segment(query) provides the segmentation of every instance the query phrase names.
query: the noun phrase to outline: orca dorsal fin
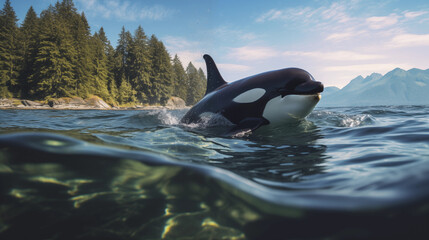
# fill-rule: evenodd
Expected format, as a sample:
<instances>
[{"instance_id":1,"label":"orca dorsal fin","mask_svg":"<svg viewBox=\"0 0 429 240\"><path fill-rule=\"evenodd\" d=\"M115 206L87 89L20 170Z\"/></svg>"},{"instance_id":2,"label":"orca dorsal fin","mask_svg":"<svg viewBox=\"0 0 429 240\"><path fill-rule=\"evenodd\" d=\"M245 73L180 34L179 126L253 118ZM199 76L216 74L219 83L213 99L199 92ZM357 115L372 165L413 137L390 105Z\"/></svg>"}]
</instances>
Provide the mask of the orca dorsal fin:
<instances>
[{"instance_id":1,"label":"orca dorsal fin","mask_svg":"<svg viewBox=\"0 0 429 240\"><path fill-rule=\"evenodd\" d=\"M206 63L207 71L207 87L205 95L206 95L223 85L227 84L220 74L218 69L213 59L209 55L205 54L203 57Z\"/></svg>"}]
</instances>

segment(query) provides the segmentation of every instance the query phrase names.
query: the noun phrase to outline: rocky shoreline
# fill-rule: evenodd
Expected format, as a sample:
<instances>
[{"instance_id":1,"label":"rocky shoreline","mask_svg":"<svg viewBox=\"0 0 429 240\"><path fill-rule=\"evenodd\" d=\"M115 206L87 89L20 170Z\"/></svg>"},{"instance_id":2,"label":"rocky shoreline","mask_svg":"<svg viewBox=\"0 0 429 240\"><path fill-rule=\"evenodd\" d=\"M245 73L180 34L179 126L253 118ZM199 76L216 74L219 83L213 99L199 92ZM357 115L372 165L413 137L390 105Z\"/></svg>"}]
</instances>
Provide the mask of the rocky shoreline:
<instances>
[{"instance_id":1,"label":"rocky shoreline","mask_svg":"<svg viewBox=\"0 0 429 240\"><path fill-rule=\"evenodd\" d=\"M83 99L79 97L64 98L52 99L44 101L35 101L23 99L0 99L0 109L42 109L75 110L137 110L160 109L179 109L186 108L185 102L180 98L175 97L171 97L167 102L165 106L149 106L137 105L124 107L120 106L111 106L102 99L96 96L94 96L87 99Z\"/></svg>"}]
</instances>

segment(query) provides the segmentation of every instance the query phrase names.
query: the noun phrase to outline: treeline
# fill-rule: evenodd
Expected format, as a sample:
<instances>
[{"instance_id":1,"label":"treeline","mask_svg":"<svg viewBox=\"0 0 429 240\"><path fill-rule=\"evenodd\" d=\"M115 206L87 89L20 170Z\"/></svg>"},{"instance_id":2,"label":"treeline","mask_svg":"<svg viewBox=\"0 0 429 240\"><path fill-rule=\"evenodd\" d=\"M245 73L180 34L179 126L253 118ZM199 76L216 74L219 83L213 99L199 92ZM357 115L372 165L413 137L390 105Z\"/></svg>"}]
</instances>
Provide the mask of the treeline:
<instances>
[{"instance_id":1,"label":"treeline","mask_svg":"<svg viewBox=\"0 0 429 240\"><path fill-rule=\"evenodd\" d=\"M206 78L201 68L197 70L191 62L185 70L177 55L172 59L161 41L153 34L149 39L140 25L132 34L123 27L116 47L112 47L102 27L99 31L92 35L84 13L79 14L72 0L64 0L51 5L38 16L31 6L22 24L18 26L18 20L9 0L6 1L0 15L0 98L8 98L12 97L39 100L54 98L78 96L84 98L94 95L101 97L108 103L113 104L139 103L144 104L164 104L169 97L174 96L182 98L189 105L195 104L204 94L206 86Z\"/></svg>"}]
</instances>

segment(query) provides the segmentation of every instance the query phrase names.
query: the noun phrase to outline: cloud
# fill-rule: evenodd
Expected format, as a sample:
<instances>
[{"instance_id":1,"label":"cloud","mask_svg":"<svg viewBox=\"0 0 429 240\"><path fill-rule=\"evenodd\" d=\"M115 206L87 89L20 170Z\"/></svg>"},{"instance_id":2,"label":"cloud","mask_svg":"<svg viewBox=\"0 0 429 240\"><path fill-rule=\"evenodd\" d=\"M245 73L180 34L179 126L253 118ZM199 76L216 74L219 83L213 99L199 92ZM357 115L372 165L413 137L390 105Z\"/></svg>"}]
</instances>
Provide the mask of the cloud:
<instances>
[{"instance_id":1,"label":"cloud","mask_svg":"<svg viewBox=\"0 0 429 240\"><path fill-rule=\"evenodd\" d=\"M403 13L405 18L409 19L413 19L418 17L424 15L428 14L429 12L425 11L406 11Z\"/></svg>"},{"instance_id":2,"label":"cloud","mask_svg":"<svg viewBox=\"0 0 429 240\"><path fill-rule=\"evenodd\" d=\"M329 35L324 39L328 41L339 42L352 39L355 37L357 37L367 33L367 31L365 30L352 29L354 28L350 29L347 29L340 32L337 32L329 34Z\"/></svg>"},{"instance_id":3,"label":"cloud","mask_svg":"<svg viewBox=\"0 0 429 240\"><path fill-rule=\"evenodd\" d=\"M353 7L354 1L348 1L346 2L335 2L328 6L322 6L317 8L305 7L298 7L283 9L272 9L262 14L256 18L256 22L260 23L279 20L287 22L297 22L306 24L311 23L319 23L322 21L327 21L343 23L347 22L351 20L351 18L347 12L347 10Z\"/></svg>"},{"instance_id":4,"label":"cloud","mask_svg":"<svg viewBox=\"0 0 429 240\"><path fill-rule=\"evenodd\" d=\"M269 21L280 19L282 19L284 15L282 11L280 10L272 9L267 12L263 14L256 19L256 22L260 22L258 23Z\"/></svg>"},{"instance_id":5,"label":"cloud","mask_svg":"<svg viewBox=\"0 0 429 240\"><path fill-rule=\"evenodd\" d=\"M297 19L302 17L303 16L310 16L314 14L314 10L312 8L306 7L304 8L301 7L297 8L291 8L282 10L278 9L272 9L263 14L256 19L256 22L263 22L277 20L297 20Z\"/></svg>"},{"instance_id":6,"label":"cloud","mask_svg":"<svg viewBox=\"0 0 429 240\"><path fill-rule=\"evenodd\" d=\"M425 46L429 46L429 34L424 34L420 35L416 34L401 34L394 37L393 38L388 45L388 46L396 48L401 47L410 47Z\"/></svg>"},{"instance_id":7,"label":"cloud","mask_svg":"<svg viewBox=\"0 0 429 240\"><path fill-rule=\"evenodd\" d=\"M388 16L374 17L370 17L366 19L366 23L367 23L370 29L372 29L376 30L381 29L395 25L397 23L398 23L399 16L395 14L392 14Z\"/></svg>"},{"instance_id":8,"label":"cloud","mask_svg":"<svg viewBox=\"0 0 429 240\"><path fill-rule=\"evenodd\" d=\"M79 6L88 14L94 16L100 16L106 19L114 18L115 19L127 21L152 20L161 20L171 16L175 10L167 9L161 5L145 6L141 6L141 4L124 0L78 0L77 2L78 8Z\"/></svg>"},{"instance_id":9,"label":"cloud","mask_svg":"<svg viewBox=\"0 0 429 240\"><path fill-rule=\"evenodd\" d=\"M329 7L325 6L322 6L318 8L304 7L299 7L283 9L272 9L264 13L255 20L260 23L265 22L278 20L287 21L299 21L307 23L313 22L318 20L318 19L338 21L339 22L347 22L350 18L346 12L347 7L344 3L334 2Z\"/></svg>"},{"instance_id":10,"label":"cloud","mask_svg":"<svg viewBox=\"0 0 429 240\"><path fill-rule=\"evenodd\" d=\"M335 51L327 52L315 51L311 52L293 51L288 51L283 53L286 56L293 56L308 57L325 60L351 61L362 61L380 59L385 58L385 56L377 54L365 54L356 52L348 51Z\"/></svg>"},{"instance_id":11,"label":"cloud","mask_svg":"<svg viewBox=\"0 0 429 240\"><path fill-rule=\"evenodd\" d=\"M402 33L407 32L406 30L424 22L423 18L429 14L427 10L412 11L406 10L401 12L395 8L391 13L384 16L371 15L370 12L379 12L378 8L389 3L383 2L373 3L369 6L363 1L340 1L331 2L329 5L318 5L311 7L301 6L283 9L271 9L258 16L255 21L258 23L267 23L276 21L285 23L285 27L289 28L292 27L312 31L314 37L319 37L326 42L335 44L345 42L354 43L360 45L375 43L386 42L393 36ZM367 11L369 14L359 14L363 11Z\"/></svg>"},{"instance_id":12,"label":"cloud","mask_svg":"<svg viewBox=\"0 0 429 240\"><path fill-rule=\"evenodd\" d=\"M178 50L182 50L194 47L198 45L200 43L196 41L190 41L182 37L168 36L163 38L164 41L166 46L171 49Z\"/></svg>"},{"instance_id":13,"label":"cloud","mask_svg":"<svg viewBox=\"0 0 429 240\"><path fill-rule=\"evenodd\" d=\"M342 3L337 2L333 2L330 7L327 9L320 8L321 10L323 9L323 11L321 13L321 17L324 19L330 19L340 23L344 23L350 21L351 19L352 18L348 16L347 10L349 7Z\"/></svg>"},{"instance_id":14,"label":"cloud","mask_svg":"<svg viewBox=\"0 0 429 240\"><path fill-rule=\"evenodd\" d=\"M243 46L245 47L233 48L232 48L228 56L231 58L235 59L251 61L254 60L261 60L270 58L274 57L278 55L278 51L275 50L269 47L251 46Z\"/></svg>"}]
</instances>

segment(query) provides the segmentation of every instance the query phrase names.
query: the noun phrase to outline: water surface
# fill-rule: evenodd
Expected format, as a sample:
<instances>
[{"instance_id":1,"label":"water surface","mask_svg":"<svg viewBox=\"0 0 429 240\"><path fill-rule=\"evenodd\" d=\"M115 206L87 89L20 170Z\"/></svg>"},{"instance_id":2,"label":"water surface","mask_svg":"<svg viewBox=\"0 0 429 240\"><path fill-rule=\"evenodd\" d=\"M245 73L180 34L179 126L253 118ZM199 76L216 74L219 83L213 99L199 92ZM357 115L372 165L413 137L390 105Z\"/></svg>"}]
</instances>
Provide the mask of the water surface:
<instances>
[{"instance_id":1,"label":"water surface","mask_svg":"<svg viewBox=\"0 0 429 240\"><path fill-rule=\"evenodd\" d=\"M0 237L6 239L151 239L287 239L330 238L334 239L398 237L410 238L429 234L429 106L384 106L380 107L334 108L317 108L306 120L276 128L262 128L253 134L240 138L221 137L226 125L207 118L207 124L183 125L178 121L187 110L108 111L84 110L0 110Z\"/></svg>"}]
</instances>

